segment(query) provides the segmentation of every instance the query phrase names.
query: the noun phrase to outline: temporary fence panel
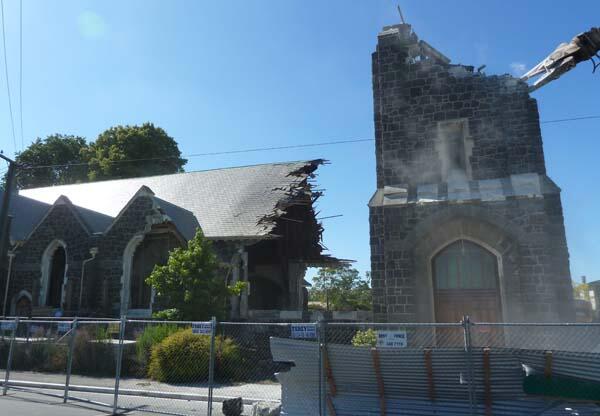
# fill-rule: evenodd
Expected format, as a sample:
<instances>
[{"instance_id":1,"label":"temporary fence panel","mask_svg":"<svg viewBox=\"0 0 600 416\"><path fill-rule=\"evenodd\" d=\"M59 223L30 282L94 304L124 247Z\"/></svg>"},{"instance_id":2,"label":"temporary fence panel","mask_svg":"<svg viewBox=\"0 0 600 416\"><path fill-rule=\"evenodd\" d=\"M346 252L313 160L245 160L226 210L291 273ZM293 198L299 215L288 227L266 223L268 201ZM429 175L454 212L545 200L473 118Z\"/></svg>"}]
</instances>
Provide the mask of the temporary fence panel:
<instances>
[{"instance_id":1,"label":"temporary fence panel","mask_svg":"<svg viewBox=\"0 0 600 416\"><path fill-rule=\"evenodd\" d=\"M116 375L117 374L119 339L121 325L119 321L93 320L82 320L77 321L72 330L70 343L71 358L71 370L68 389L68 400L89 401L104 405L110 408L113 407Z\"/></svg>"},{"instance_id":2,"label":"temporary fence panel","mask_svg":"<svg viewBox=\"0 0 600 416\"><path fill-rule=\"evenodd\" d=\"M250 324L246 323L222 322L217 325L217 333L215 353L215 378L214 401L220 401L234 397L242 397L246 406L261 402L268 407L277 407L281 400L282 391L279 377L290 369L291 363L274 359L270 342L271 338L299 340L317 350L319 338L319 329L317 323ZM310 401L309 396L303 397L299 396L297 401L308 413L316 404ZM310 377L313 385L318 389L319 383L319 374L308 370L304 376ZM311 366L318 367L319 354L304 357L308 360L312 360ZM235 348L236 353L232 355L231 348Z\"/></svg>"},{"instance_id":3,"label":"temporary fence panel","mask_svg":"<svg viewBox=\"0 0 600 416\"><path fill-rule=\"evenodd\" d=\"M474 382L480 406L478 408L479 414L498 414L497 407L512 408L526 403L538 402L538 411L553 412L560 414L597 415L600 409L594 402L600 403L600 324L516 324L472 323L471 328L473 350L478 352L479 359L474 362L475 377ZM511 398L509 403L503 402Z\"/></svg>"},{"instance_id":4,"label":"temporary fence panel","mask_svg":"<svg viewBox=\"0 0 600 416\"><path fill-rule=\"evenodd\" d=\"M327 386L322 411L333 415L351 415L393 414L401 408L409 414L432 414L435 408L430 401L438 401L446 406L454 406L461 415L468 409L467 358L461 324L439 325L330 323L324 326L324 343L321 353L324 359L324 382ZM317 371L307 357L318 352L309 345L289 340L273 339L271 345L275 358L294 362L295 366L284 376L280 375L283 385L282 412L289 415L301 415L305 409L297 404L296 395L317 397L310 383L310 377L302 376L305 371Z\"/></svg>"},{"instance_id":5,"label":"temporary fence panel","mask_svg":"<svg viewBox=\"0 0 600 416\"><path fill-rule=\"evenodd\" d=\"M10 377L10 366L12 362L12 356L14 352L14 347L16 335L17 324L17 320L1 320L0 325L1 338L0 345L0 358L1 362L0 365L3 370L2 377L3 387L2 391L5 396L8 388L8 381Z\"/></svg>"},{"instance_id":6,"label":"temporary fence panel","mask_svg":"<svg viewBox=\"0 0 600 416\"><path fill-rule=\"evenodd\" d=\"M140 320L38 319L6 319L0 323L0 354L4 389L32 389L65 401L86 401L105 405L108 409L184 415L219 415L224 402L235 398L248 415L254 405L273 409L281 405L281 415L501 415L598 415L600 399L600 324L488 324L470 322L466 316L463 322L454 324L378 323L295 323L183 322Z\"/></svg>"},{"instance_id":7,"label":"temporary fence panel","mask_svg":"<svg viewBox=\"0 0 600 416\"><path fill-rule=\"evenodd\" d=\"M124 334L121 376L119 386L118 407L125 410L147 411L161 413L206 415L209 392L210 356L212 329L211 322L195 322L189 321L171 322L144 320L127 320ZM169 342L162 342L169 336Z\"/></svg>"},{"instance_id":8,"label":"temporary fence panel","mask_svg":"<svg viewBox=\"0 0 600 416\"><path fill-rule=\"evenodd\" d=\"M69 351L69 333L71 325L71 321L45 320L14 320L14 329L9 347L6 365L6 373L4 391L14 388L21 388L34 387L39 388L47 386L53 391L48 396L54 396L57 400L61 400L63 396L62 392L66 377Z\"/></svg>"}]
</instances>

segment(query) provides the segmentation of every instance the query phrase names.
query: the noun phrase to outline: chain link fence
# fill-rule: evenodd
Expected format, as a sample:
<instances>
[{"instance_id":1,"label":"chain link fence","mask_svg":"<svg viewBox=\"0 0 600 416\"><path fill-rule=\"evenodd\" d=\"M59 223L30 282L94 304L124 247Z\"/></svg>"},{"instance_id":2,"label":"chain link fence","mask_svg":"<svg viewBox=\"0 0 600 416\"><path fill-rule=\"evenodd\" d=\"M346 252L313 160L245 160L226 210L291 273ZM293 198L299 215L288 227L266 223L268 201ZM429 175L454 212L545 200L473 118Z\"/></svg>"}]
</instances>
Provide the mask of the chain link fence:
<instances>
[{"instance_id":1,"label":"chain link fence","mask_svg":"<svg viewBox=\"0 0 600 416\"><path fill-rule=\"evenodd\" d=\"M3 393L24 389L55 397L57 402L80 401L103 405L115 413L130 411L176 415L384 415L600 415L600 324L508 324L472 323L466 316L462 323L440 324L344 323L340 322L296 323L189 322L124 319L118 320L54 319L5 319L0 322L0 364Z\"/></svg>"}]
</instances>

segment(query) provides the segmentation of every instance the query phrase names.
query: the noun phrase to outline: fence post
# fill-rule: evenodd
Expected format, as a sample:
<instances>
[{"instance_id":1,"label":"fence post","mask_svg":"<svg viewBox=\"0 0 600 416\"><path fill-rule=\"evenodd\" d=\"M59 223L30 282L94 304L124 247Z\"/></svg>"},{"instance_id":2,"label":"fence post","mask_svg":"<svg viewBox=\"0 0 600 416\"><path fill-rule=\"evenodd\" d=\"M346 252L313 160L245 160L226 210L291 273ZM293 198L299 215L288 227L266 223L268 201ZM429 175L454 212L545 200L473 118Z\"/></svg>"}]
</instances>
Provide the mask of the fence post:
<instances>
[{"instance_id":1,"label":"fence post","mask_svg":"<svg viewBox=\"0 0 600 416\"><path fill-rule=\"evenodd\" d=\"M122 315L120 322L119 340L118 349L118 353L116 365L115 386L114 391L113 415L117 415L118 405L118 399L120 378L121 374L122 361L124 338L125 334L126 316Z\"/></svg>"},{"instance_id":2,"label":"fence post","mask_svg":"<svg viewBox=\"0 0 600 416\"><path fill-rule=\"evenodd\" d=\"M471 327L471 322L469 316L463 316L462 322L464 333L464 345L467 361L467 370L468 374L467 379L468 386L469 402L471 410L471 415L477 415L476 406L474 372L474 368L472 350Z\"/></svg>"},{"instance_id":3,"label":"fence post","mask_svg":"<svg viewBox=\"0 0 600 416\"><path fill-rule=\"evenodd\" d=\"M324 357L323 352L324 345L326 342L326 323L323 319L319 319L316 324L317 328L318 348L318 377L319 399L319 416L326 416L327 412L325 402L326 404L326 395L327 389L325 379Z\"/></svg>"},{"instance_id":4,"label":"fence post","mask_svg":"<svg viewBox=\"0 0 600 416\"><path fill-rule=\"evenodd\" d=\"M68 351L67 364L65 385L65 389L64 394L63 403L66 403L68 400L69 389L73 358L75 342L75 338L77 329L77 317L72 322L70 331L71 333L69 341L69 347Z\"/></svg>"},{"instance_id":5,"label":"fence post","mask_svg":"<svg viewBox=\"0 0 600 416\"><path fill-rule=\"evenodd\" d=\"M5 378L3 388L3 395L7 395L8 385L12 362L14 346L15 342L16 335L19 323L19 316L15 320L15 324L13 328L9 350L7 362L5 373Z\"/></svg>"},{"instance_id":6,"label":"fence post","mask_svg":"<svg viewBox=\"0 0 600 416\"><path fill-rule=\"evenodd\" d=\"M211 333L210 348L209 363L208 386L208 402L207 415L212 416L213 394L214 375L215 369L215 348L216 328L217 324L216 317L213 316L211 320Z\"/></svg>"}]
</instances>

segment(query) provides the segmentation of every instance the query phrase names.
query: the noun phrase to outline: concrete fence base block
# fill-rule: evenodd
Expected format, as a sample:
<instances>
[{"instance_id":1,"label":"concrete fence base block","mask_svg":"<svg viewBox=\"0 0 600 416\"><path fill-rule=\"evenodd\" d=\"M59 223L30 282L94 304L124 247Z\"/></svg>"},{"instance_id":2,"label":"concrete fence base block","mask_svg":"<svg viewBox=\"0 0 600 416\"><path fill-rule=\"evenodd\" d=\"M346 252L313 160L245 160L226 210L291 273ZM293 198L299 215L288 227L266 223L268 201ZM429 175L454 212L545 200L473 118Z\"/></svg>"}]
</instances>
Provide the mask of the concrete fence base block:
<instances>
[{"instance_id":1,"label":"concrete fence base block","mask_svg":"<svg viewBox=\"0 0 600 416\"><path fill-rule=\"evenodd\" d=\"M253 404L252 409L251 416L279 416L281 411L281 406L282 405L268 402L258 402Z\"/></svg>"}]
</instances>

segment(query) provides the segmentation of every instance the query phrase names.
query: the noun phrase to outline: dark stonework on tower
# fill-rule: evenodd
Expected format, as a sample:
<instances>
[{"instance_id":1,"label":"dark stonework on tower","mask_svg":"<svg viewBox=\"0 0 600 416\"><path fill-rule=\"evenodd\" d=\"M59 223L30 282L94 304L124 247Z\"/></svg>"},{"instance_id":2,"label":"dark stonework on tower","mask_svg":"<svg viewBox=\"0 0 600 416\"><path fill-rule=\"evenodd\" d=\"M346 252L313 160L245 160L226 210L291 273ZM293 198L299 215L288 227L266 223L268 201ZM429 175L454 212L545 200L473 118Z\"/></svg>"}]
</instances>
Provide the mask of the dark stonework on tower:
<instances>
[{"instance_id":1,"label":"dark stonework on tower","mask_svg":"<svg viewBox=\"0 0 600 416\"><path fill-rule=\"evenodd\" d=\"M377 190L370 202L370 224L373 297L375 318L381 321L458 321L463 314L480 321L568 321L574 318L568 254L559 189L546 174L536 101L529 96L527 84L508 75L488 76L468 66L450 64L450 60L415 35L408 24L385 27L379 35L377 49L373 56L373 82L376 138Z\"/></svg>"}]
</instances>

